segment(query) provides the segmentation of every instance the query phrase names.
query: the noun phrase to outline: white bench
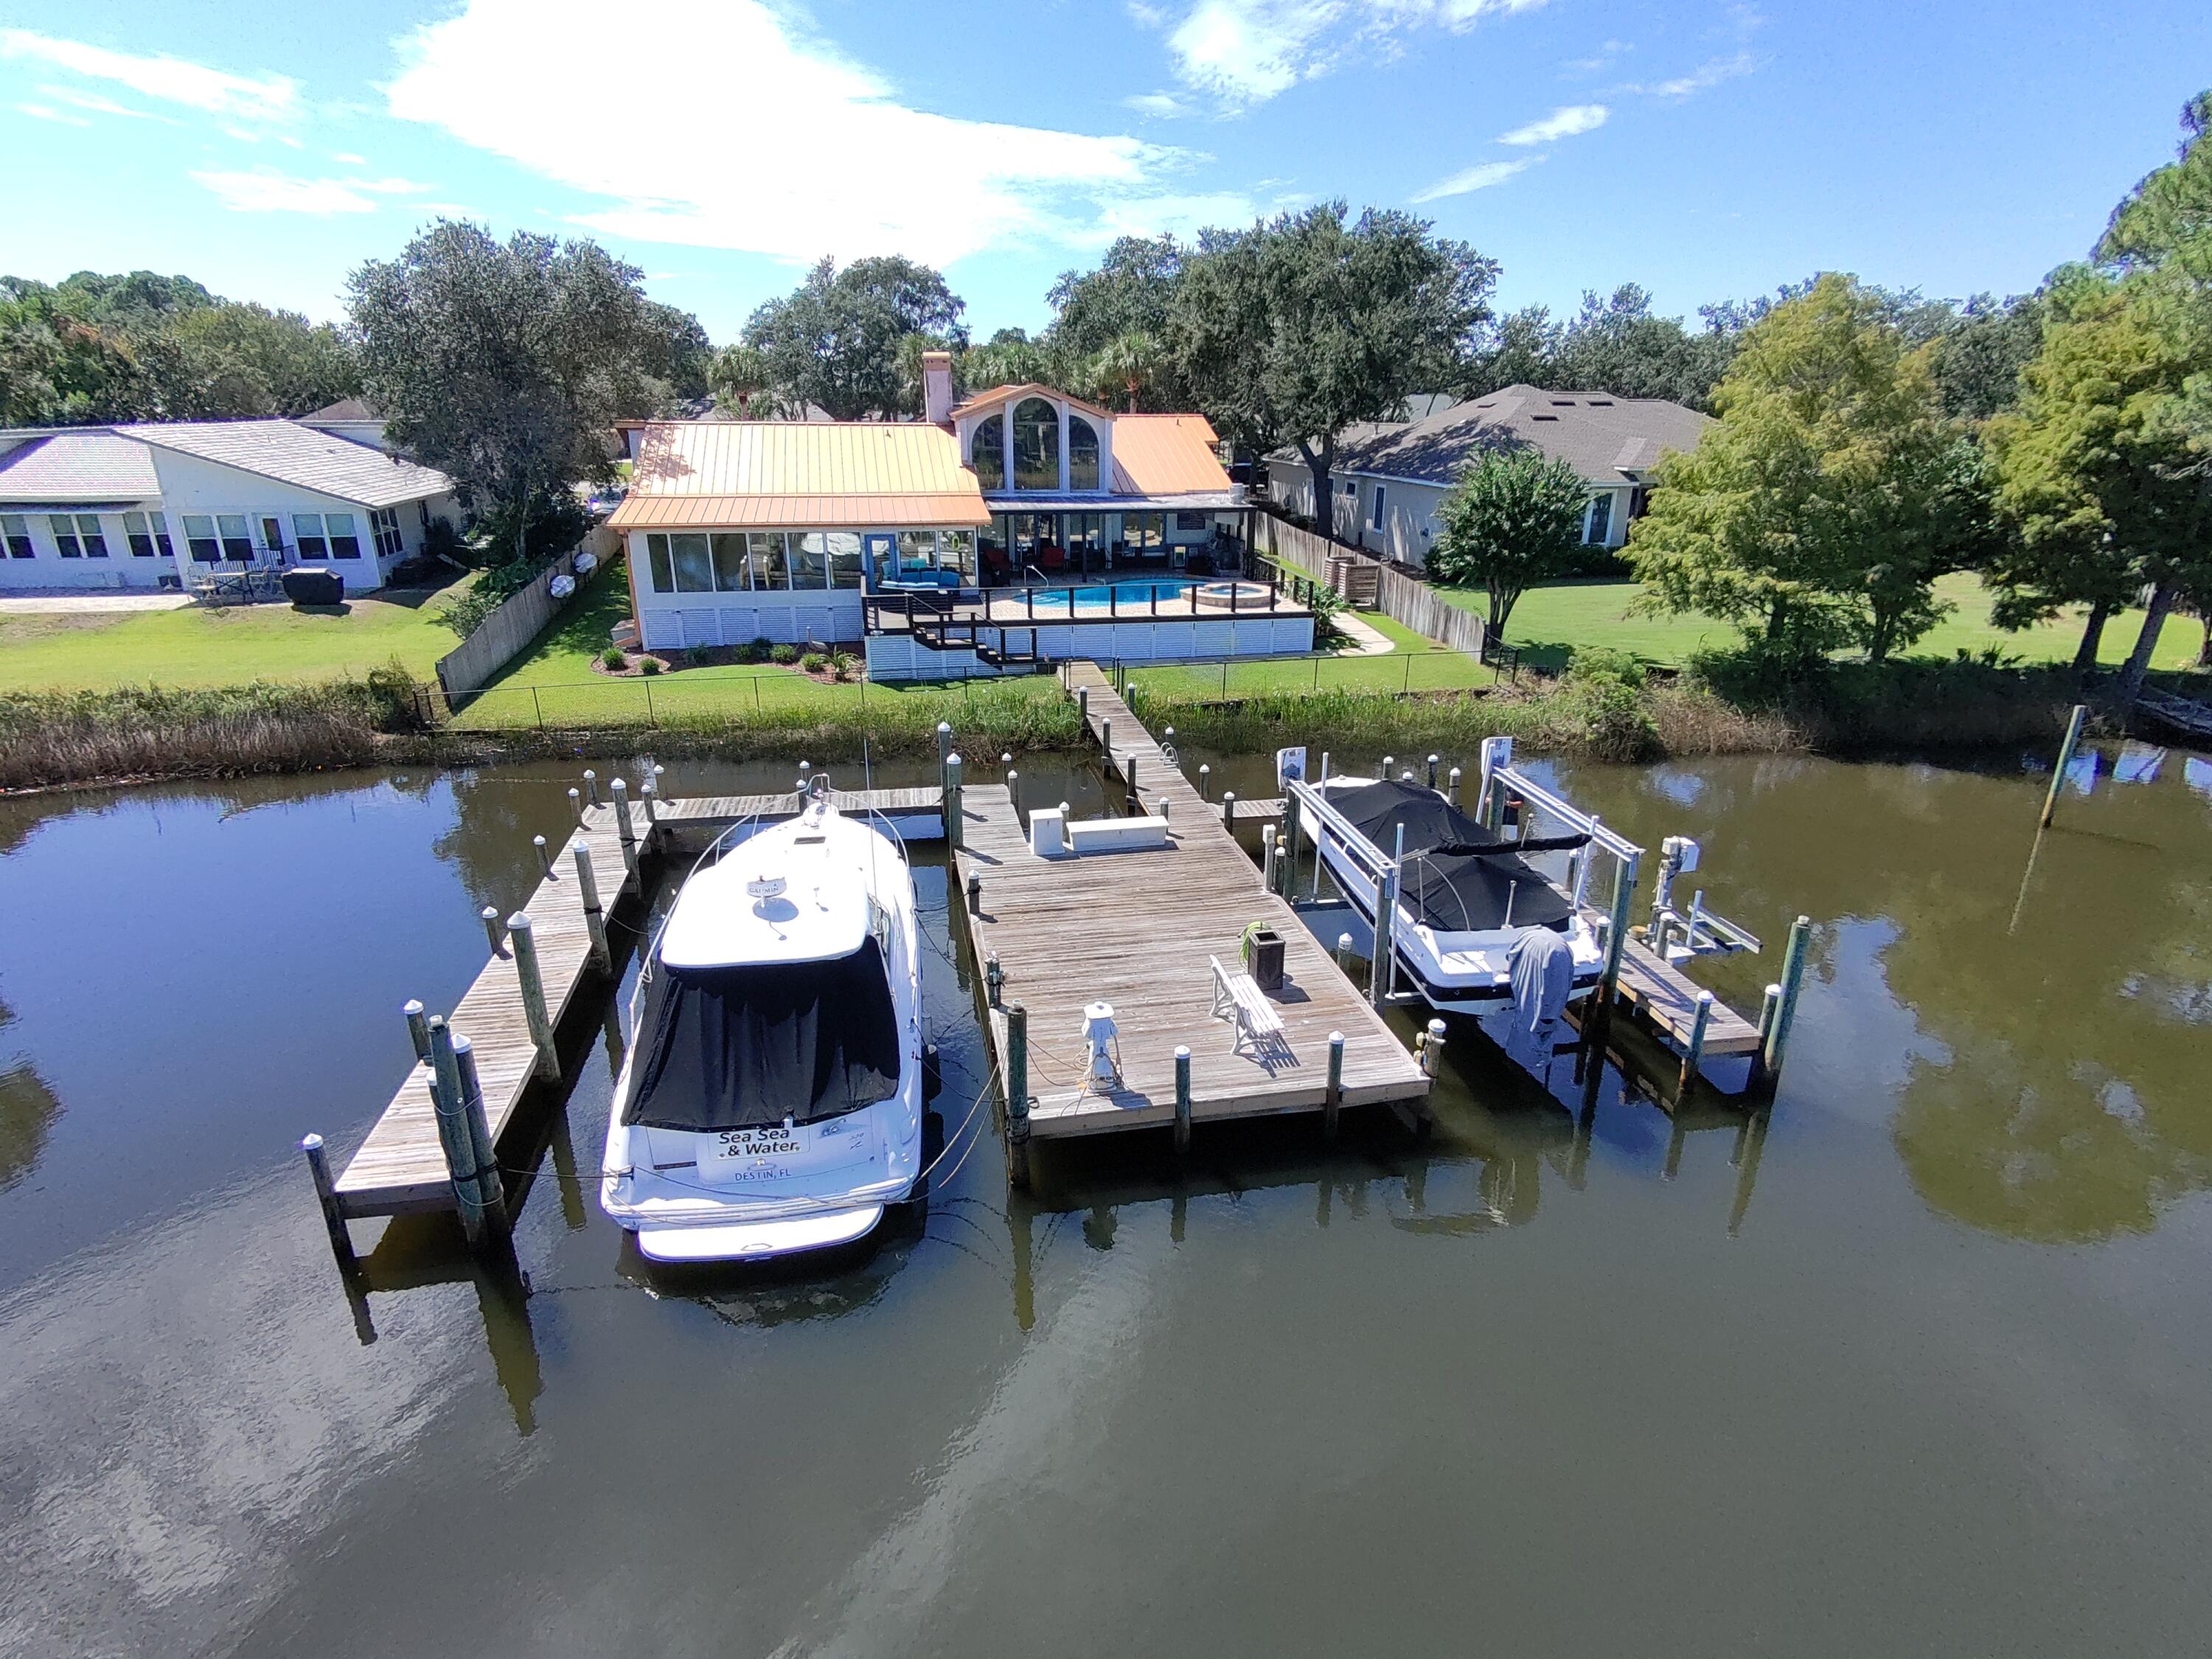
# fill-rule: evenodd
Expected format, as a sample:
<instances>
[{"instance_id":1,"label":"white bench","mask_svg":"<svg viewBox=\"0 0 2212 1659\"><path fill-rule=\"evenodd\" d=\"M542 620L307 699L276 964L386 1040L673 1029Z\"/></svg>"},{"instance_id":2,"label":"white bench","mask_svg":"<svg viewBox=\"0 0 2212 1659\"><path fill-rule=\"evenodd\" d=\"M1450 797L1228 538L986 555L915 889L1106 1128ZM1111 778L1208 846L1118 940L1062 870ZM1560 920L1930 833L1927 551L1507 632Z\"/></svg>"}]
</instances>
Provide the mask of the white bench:
<instances>
[{"instance_id":1,"label":"white bench","mask_svg":"<svg viewBox=\"0 0 2212 1659\"><path fill-rule=\"evenodd\" d=\"M1070 850L1077 854L1167 846L1169 839L1169 821L1158 816L1095 819L1067 823L1065 827Z\"/></svg>"},{"instance_id":2,"label":"white bench","mask_svg":"<svg viewBox=\"0 0 2212 1659\"><path fill-rule=\"evenodd\" d=\"M1212 1018L1232 1019L1237 1035L1232 1052L1242 1052L1247 1042L1262 1048L1283 1039L1284 1029L1279 1015L1255 980L1247 973L1226 969L1217 957L1209 957L1213 979Z\"/></svg>"}]
</instances>

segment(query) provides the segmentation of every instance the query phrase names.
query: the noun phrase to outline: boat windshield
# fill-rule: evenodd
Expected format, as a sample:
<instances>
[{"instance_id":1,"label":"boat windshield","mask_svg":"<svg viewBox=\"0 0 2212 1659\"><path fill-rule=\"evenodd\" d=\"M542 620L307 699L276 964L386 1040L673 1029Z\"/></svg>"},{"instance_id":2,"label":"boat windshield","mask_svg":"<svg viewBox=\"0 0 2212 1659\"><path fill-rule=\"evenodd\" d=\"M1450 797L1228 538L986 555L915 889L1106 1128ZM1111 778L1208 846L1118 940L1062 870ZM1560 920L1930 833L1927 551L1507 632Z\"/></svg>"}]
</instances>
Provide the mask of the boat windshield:
<instances>
[{"instance_id":1,"label":"boat windshield","mask_svg":"<svg viewBox=\"0 0 2212 1659\"><path fill-rule=\"evenodd\" d=\"M623 1115L625 1124L701 1133L826 1120L892 1097L897 1089L901 1060L897 1021L882 951L872 936L851 956L817 962L676 969L658 964L641 1013L641 1039L647 1046L639 1083Z\"/></svg>"}]
</instances>

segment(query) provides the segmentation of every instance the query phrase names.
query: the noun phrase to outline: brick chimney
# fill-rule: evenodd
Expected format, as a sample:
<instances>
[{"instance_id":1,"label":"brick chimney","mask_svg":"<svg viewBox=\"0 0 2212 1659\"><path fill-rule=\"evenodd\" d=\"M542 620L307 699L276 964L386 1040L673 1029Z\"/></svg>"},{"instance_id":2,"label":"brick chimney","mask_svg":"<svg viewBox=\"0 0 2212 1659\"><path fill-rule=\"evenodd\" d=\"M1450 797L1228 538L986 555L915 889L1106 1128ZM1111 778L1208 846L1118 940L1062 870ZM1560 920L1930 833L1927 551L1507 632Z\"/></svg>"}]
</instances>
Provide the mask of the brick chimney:
<instances>
[{"instance_id":1,"label":"brick chimney","mask_svg":"<svg viewBox=\"0 0 2212 1659\"><path fill-rule=\"evenodd\" d=\"M953 404L951 355L949 351L935 350L922 353L921 362L926 421L943 427L950 425Z\"/></svg>"}]
</instances>

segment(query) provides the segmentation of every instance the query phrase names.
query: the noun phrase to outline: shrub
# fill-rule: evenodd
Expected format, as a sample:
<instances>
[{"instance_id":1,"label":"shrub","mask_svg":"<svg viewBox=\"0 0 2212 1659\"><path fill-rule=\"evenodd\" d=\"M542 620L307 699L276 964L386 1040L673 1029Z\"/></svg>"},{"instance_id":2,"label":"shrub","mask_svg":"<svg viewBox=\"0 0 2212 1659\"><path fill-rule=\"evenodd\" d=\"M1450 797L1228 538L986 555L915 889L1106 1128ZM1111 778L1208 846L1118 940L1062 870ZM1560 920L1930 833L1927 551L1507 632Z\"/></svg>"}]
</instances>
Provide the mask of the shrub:
<instances>
[{"instance_id":1,"label":"shrub","mask_svg":"<svg viewBox=\"0 0 2212 1659\"><path fill-rule=\"evenodd\" d=\"M448 559L457 562L466 562L466 548L462 538L450 521L441 515L430 520L422 538L422 553L429 557Z\"/></svg>"},{"instance_id":2,"label":"shrub","mask_svg":"<svg viewBox=\"0 0 2212 1659\"><path fill-rule=\"evenodd\" d=\"M828 659L819 652L809 651L799 657L799 665L803 671L811 674L821 672L827 665Z\"/></svg>"},{"instance_id":3,"label":"shrub","mask_svg":"<svg viewBox=\"0 0 2212 1659\"><path fill-rule=\"evenodd\" d=\"M660 673L662 665L658 659L647 655L640 660L639 666L641 674L646 676L653 676Z\"/></svg>"},{"instance_id":4,"label":"shrub","mask_svg":"<svg viewBox=\"0 0 2212 1659\"><path fill-rule=\"evenodd\" d=\"M857 670L857 660L853 654L841 651L831 653L830 665L833 678L842 682L852 678Z\"/></svg>"},{"instance_id":5,"label":"shrub","mask_svg":"<svg viewBox=\"0 0 2212 1659\"><path fill-rule=\"evenodd\" d=\"M628 658L620 647L610 647L602 653L600 660L605 667L611 671L619 672L628 666Z\"/></svg>"},{"instance_id":6,"label":"shrub","mask_svg":"<svg viewBox=\"0 0 2212 1659\"><path fill-rule=\"evenodd\" d=\"M800 653L797 646L789 644L778 644L772 647L769 654L771 661L779 665L791 666L799 661Z\"/></svg>"},{"instance_id":7,"label":"shrub","mask_svg":"<svg viewBox=\"0 0 2212 1659\"><path fill-rule=\"evenodd\" d=\"M1583 741L1601 758L1626 762L1650 759L1658 751L1658 735L1644 695L1646 675L1643 664L1629 653L1607 650L1577 651L1565 677L1563 695L1568 712L1583 725Z\"/></svg>"},{"instance_id":8,"label":"shrub","mask_svg":"<svg viewBox=\"0 0 2212 1659\"><path fill-rule=\"evenodd\" d=\"M493 592L487 579L480 581L463 595L441 605L437 614L440 620L463 639L468 638L503 600L507 593Z\"/></svg>"}]
</instances>

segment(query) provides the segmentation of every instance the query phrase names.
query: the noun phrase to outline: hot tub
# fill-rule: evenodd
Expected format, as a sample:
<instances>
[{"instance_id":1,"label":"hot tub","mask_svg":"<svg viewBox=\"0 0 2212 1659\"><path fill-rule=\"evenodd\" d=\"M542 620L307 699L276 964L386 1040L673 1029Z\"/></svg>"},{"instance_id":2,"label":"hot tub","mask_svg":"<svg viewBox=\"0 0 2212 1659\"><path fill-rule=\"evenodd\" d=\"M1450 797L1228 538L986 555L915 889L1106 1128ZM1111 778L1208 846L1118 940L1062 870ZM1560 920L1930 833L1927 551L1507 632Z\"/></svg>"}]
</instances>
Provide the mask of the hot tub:
<instances>
[{"instance_id":1,"label":"hot tub","mask_svg":"<svg viewBox=\"0 0 2212 1659\"><path fill-rule=\"evenodd\" d=\"M1203 608L1227 611L1264 610L1269 607L1272 590L1266 584L1251 581L1225 580L1202 583L1194 589L1192 597L1195 605Z\"/></svg>"}]
</instances>

